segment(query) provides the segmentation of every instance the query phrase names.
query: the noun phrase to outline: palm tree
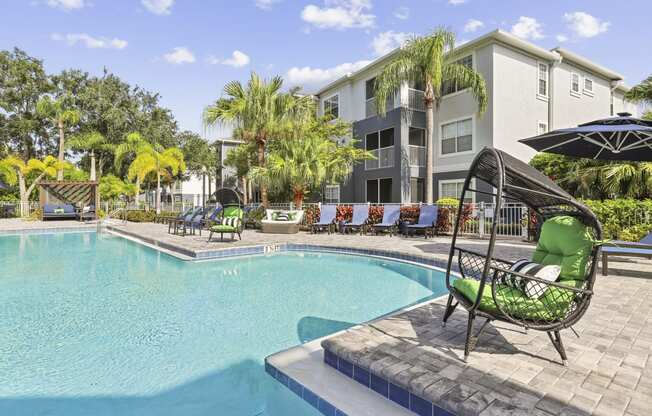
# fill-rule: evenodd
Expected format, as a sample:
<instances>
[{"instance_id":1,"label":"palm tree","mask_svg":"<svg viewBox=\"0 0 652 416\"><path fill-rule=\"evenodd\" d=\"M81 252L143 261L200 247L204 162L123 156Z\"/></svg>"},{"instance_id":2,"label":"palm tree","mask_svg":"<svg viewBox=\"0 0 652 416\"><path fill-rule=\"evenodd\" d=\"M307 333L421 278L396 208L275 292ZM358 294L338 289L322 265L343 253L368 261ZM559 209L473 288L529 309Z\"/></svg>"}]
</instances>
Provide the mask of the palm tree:
<instances>
[{"instance_id":1,"label":"palm tree","mask_svg":"<svg viewBox=\"0 0 652 416\"><path fill-rule=\"evenodd\" d=\"M63 98L55 99L51 99L48 95L38 101L36 108L38 114L49 119L57 126L59 133L59 137L58 160L62 167L64 161L65 139L65 127L69 124L76 124L80 118L80 113L76 110L67 108ZM57 180L63 180L63 169L57 170Z\"/></svg>"},{"instance_id":2,"label":"palm tree","mask_svg":"<svg viewBox=\"0 0 652 416\"><path fill-rule=\"evenodd\" d=\"M161 209L161 180L162 176L171 178L186 169L182 151L175 147L164 149L157 145L152 145L146 144L139 147L136 157L129 167L128 178L131 179L137 178L139 184L148 174L155 174L157 181L155 201L156 213L160 215Z\"/></svg>"},{"instance_id":3,"label":"palm tree","mask_svg":"<svg viewBox=\"0 0 652 416\"><path fill-rule=\"evenodd\" d=\"M248 144L242 144L232 149L228 152L224 161L224 165L232 167L235 169L235 173L240 182L243 195L243 203L248 204L248 176L254 162L251 156L255 154L250 148Z\"/></svg>"},{"instance_id":4,"label":"palm tree","mask_svg":"<svg viewBox=\"0 0 652 416\"><path fill-rule=\"evenodd\" d=\"M651 75L639 84L633 87L626 93L625 97L630 100L646 105L652 105L652 75Z\"/></svg>"},{"instance_id":5,"label":"palm tree","mask_svg":"<svg viewBox=\"0 0 652 416\"><path fill-rule=\"evenodd\" d=\"M455 34L443 28L438 28L431 35L420 37L413 37L400 50L397 57L385 67L375 80L376 107L381 115L385 113L387 100L397 93L406 82L418 82L425 86L423 96L426 112L426 203L433 203L433 135L434 111L439 109L445 84L454 83L459 90L468 88L478 103L479 112L483 114L486 109L488 100L485 81L481 74L473 69L458 62L459 57L454 49L455 43Z\"/></svg>"},{"instance_id":6,"label":"palm tree","mask_svg":"<svg viewBox=\"0 0 652 416\"><path fill-rule=\"evenodd\" d=\"M651 196L650 191L652 188L652 162L646 162L638 163L634 162L627 163L615 163L604 166L602 170L603 179L606 191L611 195L621 195L630 198L643 199Z\"/></svg>"},{"instance_id":7,"label":"palm tree","mask_svg":"<svg viewBox=\"0 0 652 416\"><path fill-rule=\"evenodd\" d=\"M140 148L149 144L138 132L133 132L128 134L123 142L113 148L114 156L114 162L115 168L119 171L126 157L131 156L135 157L139 148ZM135 197L136 204L139 204L140 182L140 177L136 174L136 188L139 190Z\"/></svg>"},{"instance_id":8,"label":"palm tree","mask_svg":"<svg viewBox=\"0 0 652 416\"><path fill-rule=\"evenodd\" d=\"M73 136L68 141L67 146L75 150L80 150L89 152L90 160L90 180L93 181L97 180L96 169L96 152L103 150L112 150L112 146L108 144L104 136L100 133L96 131L92 131ZM100 159L100 166L102 163Z\"/></svg>"},{"instance_id":9,"label":"palm tree","mask_svg":"<svg viewBox=\"0 0 652 416\"><path fill-rule=\"evenodd\" d=\"M24 216L28 215L29 211L28 207L29 203L29 197L39 182L44 177L55 177L58 171L71 168L70 164L66 162L60 163L56 157L48 155L42 161L37 159L29 159L26 164L22 159L12 155L2 160L1 164L12 169L18 180L21 206L21 215ZM27 187L27 181L31 174L36 174L30 185Z\"/></svg>"},{"instance_id":10,"label":"palm tree","mask_svg":"<svg viewBox=\"0 0 652 416\"><path fill-rule=\"evenodd\" d=\"M0 160L0 178L3 178L4 182L8 185L14 185L17 183L18 177L16 172L9 162L3 159L4 160Z\"/></svg>"},{"instance_id":11,"label":"palm tree","mask_svg":"<svg viewBox=\"0 0 652 416\"><path fill-rule=\"evenodd\" d=\"M253 72L246 86L238 81L229 82L224 88L225 98L220 98L212 105L206 108L204 112L204 123L210 126L218 124L235 127L234 136L248 142L256 143L258 166L265 167L265 153L267 144L285 124L309 119L314 112L314 104L311 98L307 96L299 96L297 88L285 93L281 92L283 81L281 77L277 76L268 81ZM268 206L268 197L267 186L262 184L260 188L262 204Z\"/></svg>"},{"instance_id":12,"label":"palm tree","mask_svg":"<svg viewBox=\"0 0 652 416\"><path fill-rule=\"evenodd\" d=\"M283 140L277 140L271 145L266 167L257 166L252 168L250 174L252 178L260 184L265 184L282 191L290 189L296 209L301 209L304 198L311 190L319 188L326 184L339 183L348 179L354 163L374 157L364 149L356 147L354 141L347 145L339 145L333 138L347 136L350 131L350 124L342 122L331 123L326 120L320 120L309 123L306 127L293 126L280 136Z\"/></svg>"}]
</instances>

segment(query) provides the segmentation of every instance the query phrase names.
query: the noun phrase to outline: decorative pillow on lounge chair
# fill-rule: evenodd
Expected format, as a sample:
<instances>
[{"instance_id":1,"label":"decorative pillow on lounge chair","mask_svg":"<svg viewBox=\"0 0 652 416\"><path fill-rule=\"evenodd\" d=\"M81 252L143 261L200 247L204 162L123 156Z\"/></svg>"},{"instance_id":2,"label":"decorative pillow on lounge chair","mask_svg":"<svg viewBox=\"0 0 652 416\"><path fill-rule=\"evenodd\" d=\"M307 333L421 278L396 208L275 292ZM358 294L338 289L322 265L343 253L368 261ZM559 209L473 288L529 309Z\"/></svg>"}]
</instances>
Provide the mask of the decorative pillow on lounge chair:
<instances>
[{"instance_id":1,"label":"decorative pillow on lounge chair","mask_svg":"<svg viewBox=\"0 0 652 416\"><path fill-rule=\"evenodd\" d=\"M288 213L284 212L280 212L276 217L275 221L287 221L289 220L289 216Z\"/></svg>"},{"instance_id":2,"label":"decorative pillow on lounge chair","mask_svg":"<svg viewBox=\"0 0 652 416\"><path fill-rule=\"evenodd\" d=\"M238 227L240 223L240 219L237 217L226 217L222 219L221 225L232 227Z\"/></svg>"},{"instance_id":3,"label":"decorative pillow on lounge chair","mask_svg":"<svg viewBox=\"0 0 652 416\"><path fill-rule=\"evenodd\" d=\"M557 280L561 271L561 266L557 265L543 265L523 259L513 263L509 270L548 281L553 282ZM525 281L518 276L514 275L507 275L504 280L505 285L521 290L527 297L534 299L538 299L547 291L548 285L540 282L530 281Z\"/></svg>"},{"instance_id":4,"label":"decorative pillow on lounge chair","mask_svg":"<svg viewBox=\"0 0 652 416\"><path fill-rule=\"evenodd\" d=\"M56 214L64 214L65 212L66 211L62 208L56 208L52 211Z\"/></svg>"}]
</instances>

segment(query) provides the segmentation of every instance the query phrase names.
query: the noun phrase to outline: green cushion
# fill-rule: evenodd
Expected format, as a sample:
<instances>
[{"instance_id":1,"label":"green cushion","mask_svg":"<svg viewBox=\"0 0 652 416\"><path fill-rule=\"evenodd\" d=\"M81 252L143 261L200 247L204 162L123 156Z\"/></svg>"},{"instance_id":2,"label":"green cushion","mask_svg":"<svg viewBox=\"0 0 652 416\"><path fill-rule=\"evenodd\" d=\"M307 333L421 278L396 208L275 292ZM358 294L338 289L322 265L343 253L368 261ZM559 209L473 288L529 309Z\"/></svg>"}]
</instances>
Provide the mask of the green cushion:
<instances>
[{"instance_id":1,"label":"green cushion","mask_svg":"<svg viewBox=\"0 0 652 416\"><path fill-rule=\"evenodd\" d=\"M590 228L580 222L577 218L569 216L558 216L547 220L543 225L538 243L532 258L534 262L545 265L561 265L560 280L567 279L573 280L586 278L588 263L594 243Z\"/></svg>"},{"instance_id":2,"label":"green cushion","mask_svg":"<svg viewBox=\"0 0 652 416\"><path fill-rule=\"evenodd\" d=\"M211 227L210 226L210 231L215 232L237 232L238 228L233 226L219 224Z\"/></svg>"},{"instance_id":3,"label":"green cushion","mask_svg":"<svg viewBox=\"0 0 652 416\"><path fill-rule=\"evenodd\" d=\"M289 222L290 221L294 221L296 219L297 213L295 212L288 212L287 214Z\"/></svg>"},{"instance_id":4,"label":"green cushion","mask_svg":"<svg viewBox=\"0 0 652 416\"><path fill-rule=\"evenodd\" d=\"M564 318L574 297L573 292L555 287L549 287L543 296L538 299L529 298L521 291L512 287L498 284L496 296L498 302L506 313L515 318L550 321ZM479 289L480 281L473 279L456 279L453 283L453 287L461 293L471 302L475 302ZM493 298L491 284L486 283L482 293L479 309L492 314L499 314L498 309ZM584 282L580 280L566 280L559 283L576 288L581 288Z\"/></svg>"},{"instance_id":5,"label":"green cushion","mask_svg":"<svg viewBox=\"0 0 652 416\"><path fill-rule=\"evenodd\" d=\"M243 218L244 212L240 207L236 206L226 206L223 211L222 217L238 217L242 219Z\"/></svg>"}]
</instances>

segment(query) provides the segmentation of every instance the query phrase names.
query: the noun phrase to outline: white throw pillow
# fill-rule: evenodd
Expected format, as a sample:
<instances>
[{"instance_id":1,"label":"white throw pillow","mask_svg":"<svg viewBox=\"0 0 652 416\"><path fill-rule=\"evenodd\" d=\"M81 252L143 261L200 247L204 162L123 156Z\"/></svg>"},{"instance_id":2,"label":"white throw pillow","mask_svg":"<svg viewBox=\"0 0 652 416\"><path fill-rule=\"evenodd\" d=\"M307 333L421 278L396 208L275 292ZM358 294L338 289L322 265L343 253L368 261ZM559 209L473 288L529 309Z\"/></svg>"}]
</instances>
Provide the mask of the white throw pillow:
<instances>
[{"instance_id":1,"label":"white throw pillow","mask_svg":"<svg viewBox=\"0 0 652 416\"><path fill-rule=\"evenodd\" d=\"M560 274L562 268L558 265L548 265L546 266L523 259L516 262L510 267L510 270L516 272L527 275L536 277L540 279L552 282L556 281ZM543 296L549 285L539 282L529 280L525 281L518 276L513 275L510 275L504 280L507 285L518 289L525 293L526 296L533 299L537 299Z\"/></svg>"}]
</instances>

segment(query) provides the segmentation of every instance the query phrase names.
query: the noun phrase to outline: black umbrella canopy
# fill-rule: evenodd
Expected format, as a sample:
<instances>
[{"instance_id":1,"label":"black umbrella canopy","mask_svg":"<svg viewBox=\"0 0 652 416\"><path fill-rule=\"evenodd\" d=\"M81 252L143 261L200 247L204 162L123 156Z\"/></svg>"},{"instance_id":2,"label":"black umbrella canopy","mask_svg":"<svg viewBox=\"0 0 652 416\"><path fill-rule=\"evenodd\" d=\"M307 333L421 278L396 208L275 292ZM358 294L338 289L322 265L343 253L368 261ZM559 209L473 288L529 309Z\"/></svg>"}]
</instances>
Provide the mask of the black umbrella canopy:
<instances>
[{"instance_id":1,"label":"black umbrella canopy","mask_svg":"<svg viewBox=\"0 0 652 416\"><path fill-rule=\"evenodd\" d=\"M618 117L613 117L582 124L575 128L563 129L556 130L537 136L520 140L519 142L527 145L540 152L554 153L568 156L604 160L631 161L652 161L652 122L632 117L630 113L620 113Z\"/></svg>"}]
</instances>

